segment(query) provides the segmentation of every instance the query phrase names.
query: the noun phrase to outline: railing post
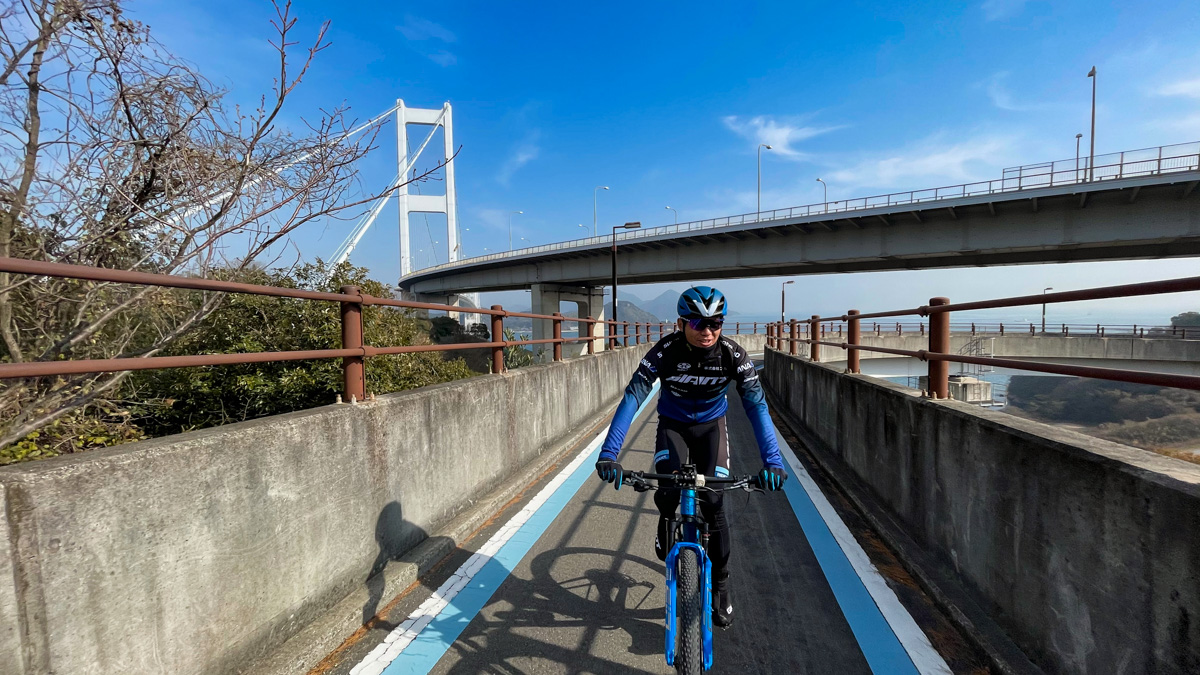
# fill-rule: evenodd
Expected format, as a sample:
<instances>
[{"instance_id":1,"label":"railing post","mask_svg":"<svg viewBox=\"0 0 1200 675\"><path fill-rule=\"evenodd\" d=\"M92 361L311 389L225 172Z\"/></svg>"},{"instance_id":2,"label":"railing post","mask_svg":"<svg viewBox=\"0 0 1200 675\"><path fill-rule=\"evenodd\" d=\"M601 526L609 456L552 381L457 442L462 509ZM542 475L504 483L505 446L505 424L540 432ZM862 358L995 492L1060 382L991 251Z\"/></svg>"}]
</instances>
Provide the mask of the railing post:
<instances>
[{"instance_id":1,"label":"railing post","mask_svg":"<svg viewBox=\"0 0 1200 675\"><path fill-rule=\"evenodd\" d=\"M950 344L950 316L948 312L930 314L930 328L929 351L933 353L944 354L949 352ZM929 360L928 367L929 392L932 398L945 399L949 397L949 362L937 360ZM931 307L949 304L949 299L944 297L931 298L929 303Z\"/></svg>"},{"instance_id":2,"label":"railing post","mask_svg":"<svg viewBox=\"0 0 1200 675\"><path fill-rule=\"evenodd\" d=\"M551 315L554 316L553 325L553 337L555 341L553 344L553 360L556 362L563 361L562 349L563 345L561 341L562 337L562 314L559 312L555 312Z\"/></svg>"},{"instance_id":3,"label":"railing post","mask_svg":"<svg viewBox=\"0 0 1200 675\"><path fill-rule=\"evenodd\" d=\"M860 320L856 317L860 314L859 310L848 310L848 331L847 344L856 346L860 344L861 340L860 329ZM860 373L860 350L856 349L847 349L848 369L850 373Z\"/></svg>"},{"instance_id":4,"label":"railing post","mask_svg":"<svg viewBox=\"0 0 1200 675\"><path fill-rule=\"evenodd\" d=\"M607 336L608 346L609 350L616 349L617 344L616 331L616 322L607 321L604 323L605 329L605 335Z\"/></svg>"},{"instance_id":5,"label":"railing post","mask_svg":"<svg viewBox=\"0 0 1200 675\"><path fill-rule=\"evenodd\" d=\"M342 338L342 349L363 349L363 332L361 294L359 287L352 285L341 286L341 293L345 295L359 296L360 302L341 302ZM343 400L352 403L365 400L364 361L363 356L343 357L343 371L344 389Z\"/></svg>"},{"instance_id":6,"label":"railing post","mask_svg":"<svg viewBox=\"0 0 1200 675\"><path fill-rule=\"evenodd\" d=\"M820 358L820 345L817 336L822 333L818 325L819 315L812 315L809 322L810 330L810 360L813 362L819 362Z\"/></svg>"},{"instance_id":7,"label":"railing post","mask_svg":"<svg viewBox=\"0 0 1200 675\"><path fill-rule=\"evenodd\" d=\"M999 323L999 332L1002 337L1005 333L1005 328L1003 323Z\"/></svg>"},{"instance_id":8,"label":"railing post","mask_svg":"<svg viewBox=\"0 0 1200 675\"><path fill-rule=\"evenodd\" d=\"M757 334L757 322L753 322L753 326L752 328L753 334Z\"/></svg>"},{"instance_id":9,"label":"railing post","mask_svg":"<svg viewBox=\"0 0 1200 675\"><path fill-rule=\"evenodd\" d=\"M920 333L921 337L925 335L925 326L924 322L919 322Z\"/></svg>"},{"instance_id":10,"label":"railing post","mask_svg":"<svg viewBox=\"0 0 1200 675\"><path fill-rule=\"evenodd\" d=\"M1029 330L1030 336L1034 336L1035 334L1035 329L1034 324L1031 323L1030 326Z\"/></svg>"},{"instance_id":11,"label":"railing post","mask_svg":"<svg viewBox=\"0 0 1200 675\"><path fill-rule=\"evenodd\" d=\"M494 314L491 321L492 327L491 342L503 342L505 339L503 326L504 322L502 314ZM504 350L503 346L495 346L492 350L492 374L498 374L504 372ZM491 310L502 310L502 305L492 305Z\"/></svg>"},{"instance_id":12,"label":"railing post","mask_svg":"<svg viewBox=\"0 0 1200 675\"><path fill-rule=\"evenodd\" d=\"M623 338L622 347L629 347L629 323L629 321L622 322L622 334Z\"/></svg>"},{"instance_id":13,"label":"railing post","mask_svg":"<svg viewBox=\"0 0 1200 675\"><path fill-rule=\"evenodd\" d=\"M590 316L585 317L588 319L588 323L584 324L579 324L582 326L586 324L589 338L586 343L587 347L587 354L591 355L595 353L595 333L594 335L595 324L591 322L594 317Z\"/></svg>"},{"instance_id":14,"label":"railing post","mask_svg":"<svg viewBox=\"0 0 1200 675\"><path fill-rule=\"evenodd\" d=\"M975 322L971 322L971 335L973 338L976 334L976 326Z\"/></svg>"},{"instance_id":15,"label":"railing post","mask_svg":"<svg viewBox=\"0 0 1200 675\"><path fill-rule=\"evenodd\" d=\"M790 336L789 351L789 355L797 355L798 351L798 321L795 319L791 319L789 326L789 338Z\"/></svg>"}]
</instances>

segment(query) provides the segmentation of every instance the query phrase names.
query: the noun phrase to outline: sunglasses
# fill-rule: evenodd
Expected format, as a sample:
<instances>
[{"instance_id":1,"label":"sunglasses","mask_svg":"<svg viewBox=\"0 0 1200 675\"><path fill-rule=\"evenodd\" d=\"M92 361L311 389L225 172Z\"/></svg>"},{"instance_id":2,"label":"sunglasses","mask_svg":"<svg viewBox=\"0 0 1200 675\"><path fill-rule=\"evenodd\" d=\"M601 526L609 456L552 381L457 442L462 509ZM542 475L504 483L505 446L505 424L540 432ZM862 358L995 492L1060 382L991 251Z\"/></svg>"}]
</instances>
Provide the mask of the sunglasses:
<instances>
[{"instance_id":1,"label":"sunglasses","mask_svg":"<svg viewBox=\"0 0 1200 675\"><path fill-rule=\"evenodd\" d=\"M711 330L715 332L721 330L724 321L704 318L698 319L690 319L687 321L688 325L691 329L696 331Z\"/></svg>"}]
</instances>

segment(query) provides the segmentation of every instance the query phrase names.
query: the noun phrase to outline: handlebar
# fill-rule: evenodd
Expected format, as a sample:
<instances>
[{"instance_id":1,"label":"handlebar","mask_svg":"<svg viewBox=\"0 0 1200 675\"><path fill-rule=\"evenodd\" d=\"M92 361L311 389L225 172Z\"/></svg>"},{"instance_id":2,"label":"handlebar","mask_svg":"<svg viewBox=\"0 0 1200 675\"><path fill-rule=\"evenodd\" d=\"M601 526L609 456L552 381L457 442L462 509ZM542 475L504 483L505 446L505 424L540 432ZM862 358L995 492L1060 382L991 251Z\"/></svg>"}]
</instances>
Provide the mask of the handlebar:
<instances>
[{"instance_id":1,"label":"handlebar","mask_svg":"<svg viewBox=\"0 0 1200 675\"><path fill-rule=\"evenodd\" d=\"M683 489L691 487L710 490L709 485L732 485L731 489L746 487L762 488L758 475L747 475L739 477L728 477L706 476L702 474L688 475L674 473L670 474L662 474L638 471L622 470L622 482L632 485L637 491L643 491L651 488L649 481L656 481L660 483L671 483L657 487Z\"/></svg>"}]
</instances>

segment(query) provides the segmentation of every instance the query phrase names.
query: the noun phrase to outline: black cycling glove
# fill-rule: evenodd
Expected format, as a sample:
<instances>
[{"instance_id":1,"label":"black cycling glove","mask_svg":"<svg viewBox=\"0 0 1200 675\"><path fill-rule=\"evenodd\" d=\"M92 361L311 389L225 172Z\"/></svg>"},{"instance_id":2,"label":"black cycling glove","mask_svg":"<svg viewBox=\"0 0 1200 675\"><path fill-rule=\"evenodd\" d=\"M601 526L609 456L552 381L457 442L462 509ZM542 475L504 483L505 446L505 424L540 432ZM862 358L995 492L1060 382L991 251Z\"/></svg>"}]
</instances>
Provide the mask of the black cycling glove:
<instances>
[{"instance_id":1,"label":"black cycling glove","mask_svg":"<svg viewBox=\"0 0 1200 675\"><path fill-rule=\"evenodd\" d=\"M764 466L757 477L759 485L764 489L774 491L782 489L783 483L787 480L788 475L784 469L779 467Z\"/></svg>"},{"instance_id":2,"label":"black cycling glove","mask_svg":"<svg viewBox=\"0 0 1200 675\"><path fill-rule=\"evenodd\" d=\"M615 489L619 490L623 482L623 474L621 464L615 461L601 460L596 463L595 467L598 475L601 480L615 484Z\"/></svg>"}]
</instances>

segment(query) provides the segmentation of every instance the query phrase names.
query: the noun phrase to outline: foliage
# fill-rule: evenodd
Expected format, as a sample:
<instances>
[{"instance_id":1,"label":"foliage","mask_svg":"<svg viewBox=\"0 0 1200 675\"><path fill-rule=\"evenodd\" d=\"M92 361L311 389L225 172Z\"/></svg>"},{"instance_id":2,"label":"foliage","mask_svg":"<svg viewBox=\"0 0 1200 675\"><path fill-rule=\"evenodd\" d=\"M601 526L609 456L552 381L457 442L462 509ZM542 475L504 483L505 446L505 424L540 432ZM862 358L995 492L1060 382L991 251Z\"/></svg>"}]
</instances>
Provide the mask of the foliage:
<instances>
[{"instance_id":1,"label":"foliage","mask_svg":"<svg viewBox=\"0 0 1200 675\"><path fill-rule=\"evenodd\" d=\"M355 161L371 149L373 134L347 139L344 109L336 108L292 129L283 123L285 104L325 42L326 25L317 30L308 50L297 50L297 24L289 3L276 4L273 45L276 78L256 107L227 106L223 91L152 38L149 28L125 16L126 0L0 0L0 174L0 256L154 273L208 276L214 269L250 270L293 230L311 221L352 213L377 196L360 194ZM0 273L0 362L150 357L167 351L218 306L224 294L185 295L148 287ZM115 398L128 373L31 378L0 387L0 447L11 445L60 420L59 427L74 419L79 430L60 430L63 438L83 437Z\"/></svg>"},{"instance_id":2,"label":"foliage","mask_svg":"<svg viewBox=\"0 0 1200 675\"><path fill-rule=\"evenodd\" d=\"M1171 318L1171 325L1177 327L1200 327L1200 312L1191 311L1182 313Z\"/></svg>"},{"instance_id":3,"label":"foliage","mask_svg":"<svg viewBox=\"0 0 1200 675\"><path fill-rule=\"evenodd\" d=\"M504 362L505 368L511 370L531 365L533 363L534 355L530 350L523 346L517 345L513 345L504 348ZM503 333L505 341L516 341L518 338L511 328L505 328Z\"/></svg>"},{"instance_id":4,"label":"foliage","mask_svg":"<svg viewBox=\"0 0 1200 675\"><path fill-rule=\"evenodd\" d=\"M131 397L139 401L133 418L151 434L161 435L331 404L344 385L340 358L213 367L144 371L130 379ZM340 305L333 303L236 294L211 313L199 327L170 347L169 354L228 353L336 349L341 347ZM446 360L437 351L411 354L368 357L365 374L368 393L383 394L471 376L462 359ZM253 270L239 275L239 281L282 287L335 292L343 285L356 285L367 295L391 298L392 288L368 278L366 269L342 264L327 283L325 264L299 266L294 272ZM365 343L378 346L426 344L410 311L378 306L365 306L362 315Z\"/></svg>"}]
</instances>

